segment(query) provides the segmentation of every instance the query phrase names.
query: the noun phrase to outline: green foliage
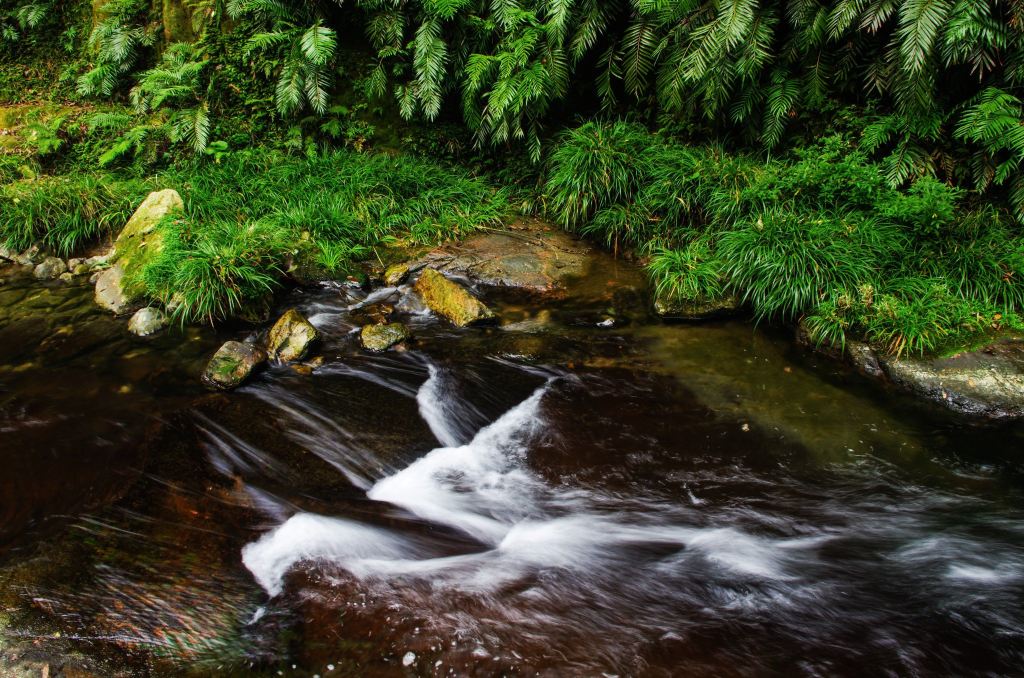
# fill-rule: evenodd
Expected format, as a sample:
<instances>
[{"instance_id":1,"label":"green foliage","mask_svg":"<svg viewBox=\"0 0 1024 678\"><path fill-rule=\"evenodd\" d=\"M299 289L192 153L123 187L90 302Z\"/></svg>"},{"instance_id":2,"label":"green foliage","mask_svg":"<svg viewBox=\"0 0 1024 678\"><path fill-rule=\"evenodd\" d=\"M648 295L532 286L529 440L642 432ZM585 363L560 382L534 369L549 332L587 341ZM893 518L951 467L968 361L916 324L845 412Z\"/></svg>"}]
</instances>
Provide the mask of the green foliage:
<instances>
[{"instance_id":1,"label":"green foliage","mask_svg":"<svg viewBox=\"0 0 1024 678\"><path fill-rule=\"evenodd\" d=\"M54 14L53 1L28 0L0 5L0 46L9 45L20 42L42 27Z\"/></svg>"},{"instance_id":2,"label":"green foliage","mask_svg":"<svg viewBox=\"0 0 1024 678\"><path fill-rule=\"evenodd\" d=\"M323 14L316 2L289 3L276 0L229 0L227 7L228 13L233 19L250 18L256 20L266 29L249 37L247 49L249 54L258 54L263 57L265 70L277 72L275 103L282 115L291 115L308 105L317 114L325 114L329 105L329 89L331 85L331 65L335 56L337 44L336 32L324 24Z\"/></svg>"},{"instance_id":3,"label":"green foliage","mask_svg":"<svg viewBox=\"0 0 1024 678\"><path fill-rule=\"evenodd\" d=\"M885 178L885 170L840 136L829 137L778 160L764 162L725 153L720 148L682 146L632 125L589 123L562 136L552 155L546 188L551 212L562 222L613 243L621 241L653 255L647 268L660 295L689 301L736 292L763 318L794 319L803 316L814 341L843 346L850 331L894 353L934 351L992 329L993 317L1016 318L1024 305L1024 239L1005 211L992 207L963 209L964 192L926 176L902 190L893 188Z\"/></svg>"},{"instance_id":4,"label":"green foliage","mask_svg":"<svg viewBox=\"0 0 1024 678\"><path fill-rule=\"evenodd\" d=\"M153 46L155 39L143 26L147 3L142 0L110 0L103 5L104 18L96 24L89 37L88 47L94 57L92 67L77 80L77 92L83 96L110 96L120 84L121 78L130 72L137 64L144 48Z\"/></svg>"},{"instance_id":5,"label":"green foliage","mask_svg":"<svg viewBox=\"0 0 1024 678\"><path fill-rule=\"evenodd\" d=\"M241 225L228 221L198 224L186 219L168 219L158 225L164 235L164 247L156 258L132 276L126 277L125 286L144 290L149 297L159 300L173 309L173 316L183 322L212 322L237 315L265 301L279 284L279 278L289 246L289 234L262 221Z\"/></svg>"},{"instance_id":6,"label":"green foliage","mask_svg":"<svg viewBox=\"0 0 1024 678\"><path fill-rule=\"evenodd\" d=\"M722 263L717 257L711 242L706 238L698 238L682 249L658 249L655 253L647 267L648 272L656 282L656 293L658 297L691 301L720 298L725 290L725 274Z\"/></svg>"},{"instance_id":7,"label":"green foliage","mask_svg":"<svg viewBox=\"0 0 1024 678\"><path fill-rule=\"evenodd\" d=\"M118 181L108 177L86 174L73 177L48 177L37 180L19 181L0 187L0 242L15 249L24 249L38 241L62 255L68 255L87 243L122 227L147 191L145 183L136 181Z\"/></svg>"},{"instance_id":8,"label":"green foliage","mask_svg":"<svg viewBox=\"0 0 1024 678\"><path fill-rule=\"evenodd\" d=\"M348 272L354 262L367 256L373 246L402 236L419 243L435 243L470 232L476 226L499 223L510 211L504 194L465 174L418 159L340 151L306 158L263 152L232 153L220 163L175 167L158 177L160 185L176 187L185 199L187 218L162 222L167 244L158 259L129 281L150 297L171 305L183 321L215 321L236 315L264 302L280 283L288 258L304 258L312 248L312 260L326 276Z\"/></svg>"}]
</instances>

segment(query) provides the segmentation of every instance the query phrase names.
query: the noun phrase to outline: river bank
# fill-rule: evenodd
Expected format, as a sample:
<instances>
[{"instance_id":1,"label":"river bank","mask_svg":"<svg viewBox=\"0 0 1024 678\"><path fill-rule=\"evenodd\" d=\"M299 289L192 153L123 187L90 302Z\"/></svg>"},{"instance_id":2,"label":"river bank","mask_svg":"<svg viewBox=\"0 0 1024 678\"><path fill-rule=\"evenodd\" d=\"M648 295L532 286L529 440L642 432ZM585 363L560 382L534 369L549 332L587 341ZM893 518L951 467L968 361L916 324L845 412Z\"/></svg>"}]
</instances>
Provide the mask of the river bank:
<instances>
[{"instance_id":1,"label":"river bank","mask_svg":"<svg viewBox=\"0 0 1024 678\"><path fill-rule=\"evenodd\" d=\"M293 289L275 304L273 316L293 307L319 329L321 362L308 373L275 364L229 395L205 391L197 378L216 346L250 331L170 328L155 337L138 338L93 302L91 287L14 277L0 291L30 300L0 334L6 354L18 347L19 363L3 372L5 464L19 471L5 490L22 512L4 531L2 656L8 671L51 670L50 675L340 675L513 671L665 673L685 667L728 674L769 646L812 657L810 666L838 672L852 661L887 662L918 671L985 661L995 672L1019 660L1011 644L991 640L1016 628L1024 546L1006 512L1021 511L1020 427L972 426L900 395L881 392L853 371L796 348L785 334L726 319L703 324L666 324L656 318L641 270L595 251L587 274L569 281L562 295L537 297L509 287L470 287L501 318L496 325L460 329L419 309L395 312L414 334L405 352L366 353L356 332L385 292L336 283ZM68 318L94 337L54 344ZM841 624L813 612L843 609ZM901 595L889 594L883 582L899 582Z\"/></svg>"}]
</instances>

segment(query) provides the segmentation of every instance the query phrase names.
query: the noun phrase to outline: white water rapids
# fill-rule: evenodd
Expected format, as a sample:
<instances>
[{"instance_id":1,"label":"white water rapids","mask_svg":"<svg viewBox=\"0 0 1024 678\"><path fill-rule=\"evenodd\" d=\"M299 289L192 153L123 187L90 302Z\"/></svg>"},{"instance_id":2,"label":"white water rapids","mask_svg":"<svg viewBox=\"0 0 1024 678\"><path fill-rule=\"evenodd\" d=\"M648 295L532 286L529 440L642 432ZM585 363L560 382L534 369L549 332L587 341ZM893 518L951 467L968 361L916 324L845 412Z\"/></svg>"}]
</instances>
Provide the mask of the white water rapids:
<instances>
[{"instance_id":1,"label":"white water rapids","mask_svg":"<svg viewBox=\"0 0 1024 678\"><path fill-rule=\"evenodd\" d=\"M772 539L750 535L731 527L699 528L670 524L667 506L638 504L633 511L608 512L603 506L607 499L585 490L551 486L527 468L525 456L529 442L544 432L541 404L550 382L463 443L457 402L446 391L443 372L431 367L430 376L416 395L420 413L442 445L405 468L376 482L366 494L371 499L395 505L426 521L456 529L490 547L485 551L455 556L427 557L420 545L389 530L346 519L299 513L243 550L243 562L270 595L280 594L285 574L299 562L329 561L358 577L375 578L409 574L428 577L469 590L488 590L550 567L584 571L601 569L633 547L677 549L679 558L695 554L740 576L786 580L786 562L796 557L805 561L826 536L791 539Z\"/></svg>"}]
</instances>

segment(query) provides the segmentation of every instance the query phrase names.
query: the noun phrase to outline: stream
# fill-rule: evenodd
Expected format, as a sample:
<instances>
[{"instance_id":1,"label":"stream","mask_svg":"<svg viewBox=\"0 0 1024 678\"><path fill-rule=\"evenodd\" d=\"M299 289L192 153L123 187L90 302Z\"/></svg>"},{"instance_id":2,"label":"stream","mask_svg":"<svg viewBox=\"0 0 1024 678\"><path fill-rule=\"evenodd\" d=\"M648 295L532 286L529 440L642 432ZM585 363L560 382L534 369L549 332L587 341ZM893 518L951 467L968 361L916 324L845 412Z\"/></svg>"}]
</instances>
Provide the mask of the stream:
<instances>
[{"instance_id":1,"label":"stream","mask_svg":"<svg viewBox=\"0 0 1024 678\"><path fill-rule=\"evenodd\" d=\"M90 287L44 284L8 271L0 297L0 676L43 663L77 676L494 676L1008 675L1020 672L1024 656L1024 426L978 425L868 382L845 367L797 348L786 333L739 320L669 325L652 316L639 270L607 258L564 299L536 300L496 289L479 291L503 320L497 327L458 330L409 303L398 309L416 337L406 350L371 355L358 348L359 311L370 302L403 299L403 289L364 290L339 283L292 291L277 310L295 306L322 332L321 363L310 371L274 365L231 394L205 392L196 377L220 342L246 336L245 328L173 330L154 339L138 339L92 305Z\"/></svg>"}]
</instances>

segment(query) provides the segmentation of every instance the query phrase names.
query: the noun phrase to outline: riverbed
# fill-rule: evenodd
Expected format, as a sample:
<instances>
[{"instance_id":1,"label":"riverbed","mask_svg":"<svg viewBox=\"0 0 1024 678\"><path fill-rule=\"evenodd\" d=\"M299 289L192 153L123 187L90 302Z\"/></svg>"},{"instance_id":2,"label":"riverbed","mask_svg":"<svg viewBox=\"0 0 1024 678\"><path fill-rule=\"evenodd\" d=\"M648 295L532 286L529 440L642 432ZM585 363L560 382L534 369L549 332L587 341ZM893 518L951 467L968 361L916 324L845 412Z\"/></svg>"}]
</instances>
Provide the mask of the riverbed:
<instances>
[{"instance_id":1,"label":"riverbed","mask_svg":"<svg viewBox=\"0 0 1024 678\"><path fill-rule=\"evenodd\" d=\"M669 325L652 316L640 271L609 258L564 298L541 298L495 289L477 290L503 320L496 327L456 329L414 306L399 307L415 338L402 350L375 355L358 348L360 308L406 293L337 283L297 289L281 299L277 311L297 307L323 334L316 365L271 367L231 394L203 391L197 375L221 341L259 333L258 327L175 328L153 339L138 339L91 303L91 287L39 282L9 271L0 292L0 668L14 673L42 666L96 676L715 675L1013 674L1024 660L1024 427L980 425L872 384L846 368L796 347L786 332L738 320Z\"/></svg>"}]
</instances>

